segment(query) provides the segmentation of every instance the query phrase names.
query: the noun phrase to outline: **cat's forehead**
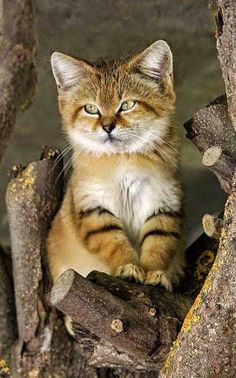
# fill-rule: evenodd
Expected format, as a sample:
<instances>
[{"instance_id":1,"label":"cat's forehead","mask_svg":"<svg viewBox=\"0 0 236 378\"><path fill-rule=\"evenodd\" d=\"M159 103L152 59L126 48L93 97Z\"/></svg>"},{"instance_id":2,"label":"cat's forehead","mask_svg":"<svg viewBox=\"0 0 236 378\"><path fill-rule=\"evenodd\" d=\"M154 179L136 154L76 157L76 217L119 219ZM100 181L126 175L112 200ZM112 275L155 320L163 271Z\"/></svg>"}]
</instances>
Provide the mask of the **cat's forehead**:
<instances>
[{"instance_id":1,"label":"cat's forehead","mask_svg":"<svg viewBox=\"0 0 236 378\"><path fill-rule=\"evenodd\" d=\"M81 88L81 92L86 96L86 94L100 105L104 107L117 106L117 102L118 102L123 98L129 95L129 94L132 89L132 79L129 74L122 69L119 65L111 65L113 66L98 67L97 75L94 77L88 77L86 84L86 91L83 91L83 88Z\"/></svg>"}]
</instances>

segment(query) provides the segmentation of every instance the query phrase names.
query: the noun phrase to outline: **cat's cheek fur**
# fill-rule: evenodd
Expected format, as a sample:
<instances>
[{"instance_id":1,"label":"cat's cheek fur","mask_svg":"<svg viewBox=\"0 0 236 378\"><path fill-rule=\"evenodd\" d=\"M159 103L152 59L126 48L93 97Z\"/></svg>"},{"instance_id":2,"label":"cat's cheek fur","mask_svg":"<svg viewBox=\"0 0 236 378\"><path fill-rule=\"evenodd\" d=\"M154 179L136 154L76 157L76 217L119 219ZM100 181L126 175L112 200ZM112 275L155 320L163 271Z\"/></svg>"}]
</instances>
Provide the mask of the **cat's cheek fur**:
<instances>
[{"instance_id":1,"label":"cat's cheek fur","mask_svg":"<svg viewBox=\"0 0 236 378\"><path fill-rule=\"evenodd\" d=\"M124 129L118 127L112 134L113 137L118 139L111 142L106 140L107 136L101 129L94 132L87 132L81 129L81 125L75 125L67 130L71 142L75 147L79 148L83 151L97 155L105 153L107 154L118 153L147 153L155 147L164 143L165 134L168 129L169 120L167 117L163 117L146 124L136 122L133 127L129 127L124 130Z\"/></svg>"}]
</instances>

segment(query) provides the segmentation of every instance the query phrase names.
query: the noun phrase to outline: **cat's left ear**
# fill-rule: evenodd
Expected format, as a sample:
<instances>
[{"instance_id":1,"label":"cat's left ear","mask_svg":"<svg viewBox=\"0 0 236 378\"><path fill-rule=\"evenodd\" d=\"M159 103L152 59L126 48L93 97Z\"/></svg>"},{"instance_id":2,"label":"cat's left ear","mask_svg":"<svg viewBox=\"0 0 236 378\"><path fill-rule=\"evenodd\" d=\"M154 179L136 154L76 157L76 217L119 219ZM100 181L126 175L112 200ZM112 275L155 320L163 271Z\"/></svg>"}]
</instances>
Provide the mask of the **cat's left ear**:
<instances>
[{"instance_id":1,"label":"cat's left ear","mask_svg":"<svg viewBox=\"0 0 236 378\"><path fill-rule=\"evenodd\" d=\"M126 63L126 68L130 71L136 72L143 75L148 78L156 80L158 82L162 82L169 79L173 80L173 59L171 50L168 44L163 40L158 40L142 52L134 57Z\"/></svg>"}]
</instances>

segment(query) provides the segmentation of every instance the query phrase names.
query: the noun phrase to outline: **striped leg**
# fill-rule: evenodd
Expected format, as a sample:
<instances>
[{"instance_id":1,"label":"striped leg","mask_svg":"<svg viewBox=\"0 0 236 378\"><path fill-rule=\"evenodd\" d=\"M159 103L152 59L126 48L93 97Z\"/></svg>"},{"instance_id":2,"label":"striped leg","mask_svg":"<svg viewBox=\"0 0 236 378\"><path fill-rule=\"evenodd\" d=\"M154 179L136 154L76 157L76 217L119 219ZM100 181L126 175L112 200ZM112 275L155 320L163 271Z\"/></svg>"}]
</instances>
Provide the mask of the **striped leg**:
<instances>
[{"instance_id":1,"label":"striped leg","mask_svg":"<svg viewBox=\"0 0 236 378\"><path fill-rule=\"evenodd\" d=\"M137 282L144 282L144 273L142 268L138 267L138 259L137 254L132 247L124 231L123 226L120 220L110 212L107 210L100 207L80 212L78 226L79 236L88 251L109 267L112 274L121 278Z\"/></svg>"},{"instance_id":2,"label":"striped leg","mask_svg":"<svg viewBox=\"0 0 236 378\"><path fill-rule=\"evenodd\" d=\"M172 290L172 283L177 282L183 271L184 260L181 249L182 245L182 238L183 216L181 212L159 212L158 214L154 214L147 219L141 231L141 239L140 243L141 255L141 265L146 273L145 284L154 285L160 284L170 291Z\"/></svg>"}]
</instances>

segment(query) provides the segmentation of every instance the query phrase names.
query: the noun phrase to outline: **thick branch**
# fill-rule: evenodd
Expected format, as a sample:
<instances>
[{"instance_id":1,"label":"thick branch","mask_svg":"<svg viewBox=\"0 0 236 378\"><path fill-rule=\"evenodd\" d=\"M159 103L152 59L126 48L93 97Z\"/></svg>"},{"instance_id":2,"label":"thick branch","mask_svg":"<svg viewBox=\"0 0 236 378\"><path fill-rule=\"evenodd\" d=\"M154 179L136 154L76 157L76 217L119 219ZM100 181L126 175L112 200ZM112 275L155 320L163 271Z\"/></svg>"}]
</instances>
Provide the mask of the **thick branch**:
<instances>
[{"instance_id":1,"label":"thick branch","mask_svg":"<svg viewBox=\"0 0 236 378\"><path fill-rule=\"evenodd\" d=\"M187 136L197 147L203 155L203 164L210 168L216 175L225 191L230 192L235 163L236 163L236 136L229 117L226 101L224 96L221 96L213 101L210 105L198 111L193 118L184 124L184 126L187 132Z\"/></svg>"},{"instance_id":2,"label":"thick branch","mask_svg":"<svg viewBox=\"0 0 236 378\"><path fill-rule=\"evenodd\" d=\"M174 346L167 359L160 375L161 378L168 377L168 378L180 376L187 377L200 377L211 376L223 378L236 376L235 331L235 303L236 299L235 282L236 260L235 249L236 251L236 229L235 225L236 213L236 176L233 182L233 190L227 201L225 208L223 230L218 253L214 264L199 295L196 299L194 304L185 319L183 326Z\"/></svg>"},{"instance_id":3,"label":"thick branch","mask_svg":"<svg viewBox=\"0 0 236 378\"><path fill-rule=\"evenodd\" d=\"M218 243L206 236L201 237L187 250L188 267L185 280L175 293L168 293L164 289L132 284L99 272L91 272L87 279L70 270L63 274L56 283L51 294L53 304L64 313L72 317L73 321L73 326L81 351L86 350L89 363L96 366L124 366L143 371L159 370L175 338L186 313L196 295L212 264ZM210 264L207 263L210 254Z\"/></svg>"},{"instance_id":4,"label":"thick branch","mask_svg":"<svg viewBox=\"0 0 236 378\"><path fill-rule=\"evenodd\" d=\"M219 146L212 146L205 151L203 155L202 163L212 171L215 173L225 191L230 192L232 180L234 173L236 162L236 160L229 156L227 152L223 152L222 148Z\"/></svg>"},{"instance_id":5,"label":"thick branch","mask_svg":"<svg viewBox=\"0 0 236 378\"><path fill-rule=\"evenodd\" d=\"M24 170L14 170L14 176L10 182L7 189L6 199L10 229L12 252L13 271L16 299L17 318L19 337L22 342L26 342L32 339L35 335L40 323L38 307L38 293L42 277L41 258L44 248L44 242L49 225L51 220L58 208L62 194L62 185L53 191L56 179L59 174L62 167L60 164L53 169L58 152L45 150L40 161L31 163Z\"/></svg>"},{"instance_id":6,"label":"thick branch","mask_svg":"<svg viewBox=\"0 0 236 378\"><path fill-rule=\"evenodd\" d=\"M103 274L99 274L100 280L100 285L94 283L84 278L72 270L67 270L58 280L54 286L51 296L52 304L63 312L72 317L75 322L77 322L97 336L110 343L119 350L127 352L137 358L141 357L145 359L154 361L158 360L163 353L162 349L166 349L177 336L179 325L191 303L191 299L180 295L166 293L162 290L127 284L119 280ZM106 286L101 287L101 283Z\"/></svg>"},{"instance_id":7,"label":"thick branch","mask_svg":"<svg viewBox=\"0 0 236 378\"><path fill-rule=\"evenodd\" d=\"M1 58L0 65L0 90L1 94L0 99L0 162L15 122L18 111L26 107L31 103L35 88L36 81L36 77L34 65L35 49L34 20L33 6L31 0L2 0L0 6L2 12L0 15L0 54Z\"/></svg>"}]
</instances>

